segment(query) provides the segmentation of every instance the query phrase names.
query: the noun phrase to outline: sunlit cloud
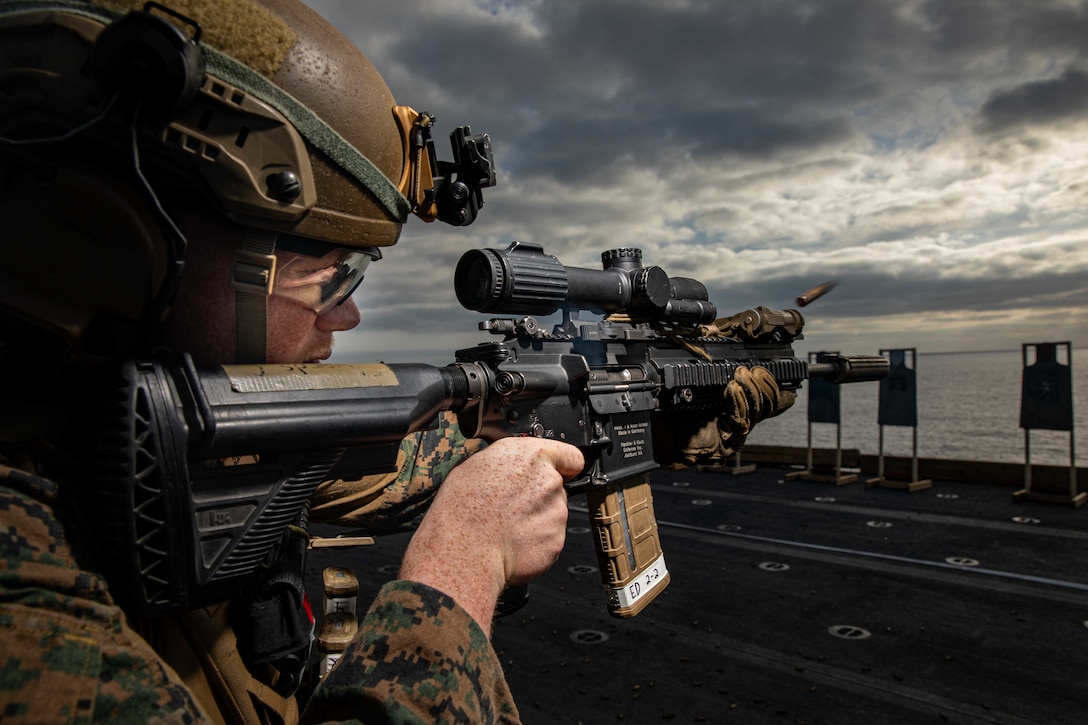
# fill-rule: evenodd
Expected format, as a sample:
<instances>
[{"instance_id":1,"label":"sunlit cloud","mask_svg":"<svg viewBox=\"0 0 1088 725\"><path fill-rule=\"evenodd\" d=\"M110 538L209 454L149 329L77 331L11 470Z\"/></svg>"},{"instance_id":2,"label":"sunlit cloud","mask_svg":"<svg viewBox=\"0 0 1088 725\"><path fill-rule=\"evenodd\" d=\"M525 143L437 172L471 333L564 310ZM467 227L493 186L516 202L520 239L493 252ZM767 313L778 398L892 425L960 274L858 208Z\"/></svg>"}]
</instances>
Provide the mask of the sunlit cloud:
<instances>
[{"instance_id":1,"label":"sunlit cloud","mask_svg":"<svg viewBox=\"0 0 1088 725\"><path fill-rule=\"evenodd\" d=\"M599 267L601 250L639 246L647 263L704 281L723 315L758 304L792 306L795 295L826 279L840 279L840 287L805 312L811 323L804 344L870 350L893 345L929 351L1010 348L1041 335L1088 345L1088 79L1083 39L1088 33L1088 3L1071 1L722 3L709 0L600 0L552 4L538 0L407 0L359 4L345 0L309 1L371 57L400 101L434 112L440 134L461 123L492 136L500 178L476 224L464 230L412 222L357 294L366 332L342 336L336 356L426 354L447 358L459 339L475 340L477 314L459 309L452 288L452 267L468 248L505 246L513 239L538 243L569 266ZM412 324L429 326L429 334L404 336Z\"/></svg>"}]
</instances>

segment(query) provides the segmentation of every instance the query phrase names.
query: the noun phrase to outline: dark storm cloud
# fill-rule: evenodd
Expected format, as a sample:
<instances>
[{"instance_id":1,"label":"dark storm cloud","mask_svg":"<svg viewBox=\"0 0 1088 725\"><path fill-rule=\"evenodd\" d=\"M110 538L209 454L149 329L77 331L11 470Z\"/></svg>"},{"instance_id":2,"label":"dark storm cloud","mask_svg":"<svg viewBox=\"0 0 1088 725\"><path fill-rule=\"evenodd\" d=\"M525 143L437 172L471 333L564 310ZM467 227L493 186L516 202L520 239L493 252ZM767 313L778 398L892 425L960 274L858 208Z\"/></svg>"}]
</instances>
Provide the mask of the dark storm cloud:
<instances>
[{"instance_id":1,"label":"dark storm cloud","mask_svg":"<svg viewBox=\"0 0 1088 725\"><path fill-rule=\"evenodd\" d=\"M376 59L390 58L406 81L400 97L427 99L428 88L445 90L449 113L486 119L489 127L502 127L509 146L506 165L558 173L564 168L555 149L558 141L570 156L618 159L639 144L659 149L744 151L765 154L803 142L813 147L842 138L850 118L866 116L874 105L924 103L936 91L972 93L980 76L1000 88L1002 75L1012 81L1032 60L1080 52L1086 22L1079 7L1055 3L898 3L850 2L670 3L599 0L531 5L533 34L509 32L493 16L465 12L427 13L425 3L415 7L409 28Z\"/></svg>"},{"instance_id":2,"label":"dark storm cloud","mask_svg":"<svg viewBox=\"0 0 1088 725\"><path fill-rule=\"evenodd\" d=\"M1031 82L1008 91L996 93L988 99L981 109L981 119L986 130L995 131L1030 126L1046 125L1072 119L1084 119L1088 113L1088 72L1068 70L1061 76L1051 80Z\"/></svg>"},{"instance_id":3,"label":"dark storm cloud","mask_svg":"<svg viewBox=\"0 0 1088 725\"><path fill-rule=\"evenodd\" d=\"M504 144L503 166L519 173L549 174L559 178L598 171L633 156L627 163L655 164L663 174L676 159L702 153L774 154L778 150L840 141L849 134L849 108L863 98L872 96L883 80L865 61L899 31L883 4L865 3L806 11L799 3L774 3L745 6L699 3L678 9L666 3L596 2L543 4L534 18L535 36L504 34L468 23L464 16L443 17L430 29L426 17L417 23L423 37L457 37L459 42L418 44L418 35L406 36L389 51L404 63L405 75L426 79L422 87L408 88L403 97L426 96L426 86L444 89L471 88L467 96L449 98L451 112L482 118Z\"/></svg>"},{"instance_id":4,"label":"dark storm cloud","mask_svg":"<svg viewBox=\"0 0 1088 725\"><path fill-rule=\"evenodd\" d=\"M579 117L555 117L540 126L533 136L524 138L518 145L508 166L516 174L528 172L557 180L578 179L592 186L614 183L615 175L632 167L651 170L657 175L666 177L680 165L715 162L734 155L762 157L786 151L814 147L848 139L853 134L846 118L827 118L795 123L763 118L760 113L745 109L716 111L708 107L677 109L666 119L637 114L626 115L622 118L590 119Z\"/></svg>"},{"instance_id":5,"label":"dark storm cloud","mask_svg":"<svg viewBox=\"0 0 1088 725\"><path fill-rule=\"evenodd\" d=\"M941 0L919 3L928 22L933 46L948 56L962 58L966 67L979 57L989 57L995 52L1009 58L1024 58L1031 55L1082 53L1084 34L1088 26L1088 20L1083 3L1058 0L1042 0L1034 2L979 0Z\"/></svg>"},{"instance_id":6,"label":"dark storm cloud","mask_svg":"<svg viewBox=\"0 0 1088 725\"><path fill-rule=\"evenodd\" d=\"M477 224L455 232L411 223L375 287L384 314L363 316L390 340L414 317L398 299L422 305L435 327L445 331L466 325L447 278L458 256L468 248L535 240L568 264L590 267L608 246L641 246L651 262L707 282L724 313L757 304L792 305L796 294L829 277L841 278L842 286L812 309L829 327L860 328L871 315L901 315L956 344L971 346L976 328L988 339L1000 333L1013 346L1020 322L1050 320L1056 333L1088 330L1088 310L1081 282L1088 270L1088 57L1088 2L1062 0L970 0L877 2L856 0L722 2L717 0L392 0L362 4L350 0L311 0L312 4L370 55L400 102L437 113L440 137L460 123L491 135L500 177ZM419 251L423 250L434 266L417 273Z\"/></svg>"}]
</instances>

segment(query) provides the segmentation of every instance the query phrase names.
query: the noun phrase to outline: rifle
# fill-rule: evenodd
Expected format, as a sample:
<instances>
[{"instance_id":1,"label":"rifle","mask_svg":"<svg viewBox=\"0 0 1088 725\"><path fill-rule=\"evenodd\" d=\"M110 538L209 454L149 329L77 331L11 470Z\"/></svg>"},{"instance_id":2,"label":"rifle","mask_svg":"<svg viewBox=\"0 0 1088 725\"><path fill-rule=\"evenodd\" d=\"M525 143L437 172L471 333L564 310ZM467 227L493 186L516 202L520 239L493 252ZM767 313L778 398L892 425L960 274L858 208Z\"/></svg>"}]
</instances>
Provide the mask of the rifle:
<instances>
[{"instance_id":1,"label":"rifle","mask_svg":"<svg viewBox=\"0 0 1088 725\"><path fill-rule=\"evenodd\" d=\"M414 431L432 427L440 411L454 411L464 435L492 440L517 434L553 438L579 446L587 459L586 469L567 489L587 496L609 612L618 618L636 616L670 581L657 532L648 474L670 460L670 427L682 416L716 416L724 390L739 365L767 367L783 390L797 390L809 376L840 383L882 379L889 365L883 356L829 356L810 364L796 358L790 344L801 337L804 321L797 310L774 311L761 306L717 321L704 285L693 279L668 277L658 266L643 267L638 249L605 251L602 271L567 267L537 245L514 242L505 250L473 250L462 256L454 275L458 300L468 309L521 317L489 319L479 326L504 339L457 351L451 365L380 364L231 365L198 370L185 354L125 363L103 431L104 535L114 551L114 593L138 613L151 614L227 600L257 567L321 482L394 470L400 441ZM533 318L560 310L563 320L548 332ZM582 310L608 316L596 321L581 320Z\"/></svg>"}]
</instances>

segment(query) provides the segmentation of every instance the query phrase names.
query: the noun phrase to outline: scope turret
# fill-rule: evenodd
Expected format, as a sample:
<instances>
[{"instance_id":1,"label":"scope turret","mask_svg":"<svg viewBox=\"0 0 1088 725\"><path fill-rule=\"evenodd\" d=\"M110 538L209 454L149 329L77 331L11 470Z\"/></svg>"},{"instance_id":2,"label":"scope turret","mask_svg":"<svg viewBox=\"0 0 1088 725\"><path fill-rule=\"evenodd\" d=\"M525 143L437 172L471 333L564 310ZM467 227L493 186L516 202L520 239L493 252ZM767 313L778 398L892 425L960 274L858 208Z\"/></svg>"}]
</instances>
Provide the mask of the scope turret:
<instances>
[{"instance_id":1,"label":"scope turret","mask_svg":"<svg viewBox=\"0 0 1088 725\"><path fill-rule=\"evenodd\" d=\"M642 251L634 248L613 249L602 253L602 271L564 266L555 256L546 254L540 245L514 241L505 250L493 249L471 250L461 257L455 271L455 289L459 302L468 309L484 313L546 315L559 310L585 310L602 314L626 313L637 319L699 323L712 321L717 313L703 284L691 278L671 278L658 266L642 266Z\"/></svg>"}]
</instances>

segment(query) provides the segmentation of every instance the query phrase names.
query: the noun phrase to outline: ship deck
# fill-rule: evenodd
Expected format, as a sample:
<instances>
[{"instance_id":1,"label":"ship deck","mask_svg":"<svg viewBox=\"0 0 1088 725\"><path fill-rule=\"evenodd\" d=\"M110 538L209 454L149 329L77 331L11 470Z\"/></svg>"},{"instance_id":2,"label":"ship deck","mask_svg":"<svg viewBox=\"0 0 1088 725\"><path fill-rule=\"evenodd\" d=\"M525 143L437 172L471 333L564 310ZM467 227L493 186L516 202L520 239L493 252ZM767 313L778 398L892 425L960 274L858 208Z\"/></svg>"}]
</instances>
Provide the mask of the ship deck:
<instances>
[{"instance_id":1,"label":"ship deck","mask_svg":"<svg viewBox=\"0 0 1088 725\"><path fill-rule=\"evenodd\" d=\"M865 477L846 485L790 477L797 468L762 465L741 476L724 471L660 470L652 475L656 513L671 580L668 589L634 619L615 619L606 614L583 500L572 499L567 546L554 568L530 586L527 605L496 623L493 639L525 723L713 722L762 723L1082 723L1088 696L1088 533L1085 508L1013 499L1012 487L942 480L921 491L866 486ZM361 580L361 604L394 575L407 536L393 536L349 553L315 549L310 561L312 574L327 564L351 565Z\"/></svg>"}]
</instances>

